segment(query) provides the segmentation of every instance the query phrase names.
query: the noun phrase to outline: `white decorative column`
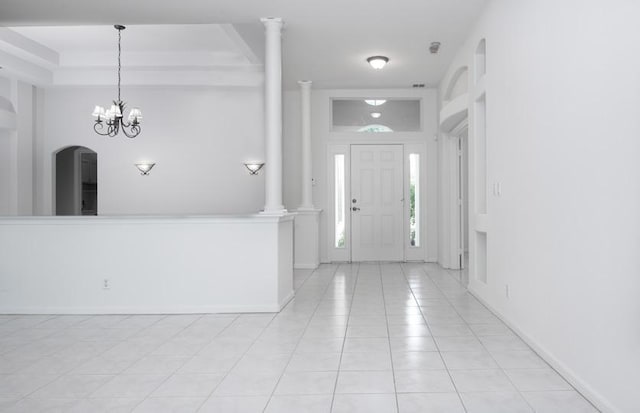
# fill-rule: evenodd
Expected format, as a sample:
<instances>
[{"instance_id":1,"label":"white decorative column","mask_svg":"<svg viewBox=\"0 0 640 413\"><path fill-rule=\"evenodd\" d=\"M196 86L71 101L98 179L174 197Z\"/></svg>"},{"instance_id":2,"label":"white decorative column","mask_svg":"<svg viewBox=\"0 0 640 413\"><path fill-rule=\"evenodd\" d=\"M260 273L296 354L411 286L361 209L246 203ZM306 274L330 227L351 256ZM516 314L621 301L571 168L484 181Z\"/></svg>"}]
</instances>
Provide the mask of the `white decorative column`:
<instances>
[{"instance_id":1,"label":"white decorative column","mask_svg":"<svg viewBox=\"0 0 640 413\"><path fill-rule=\"evenodd\" d=\"M283 171L282 158L282 75L281 30L284 22L279 18L263 18L261 20L265 27L265 139L266 166L265 181L265 201L264 214L279 214L286 213L283 203L282 180Z\"/></svg>"},{"instance_id":2,"label":"white decorative column","mask_svg":"<svg viewBox=\"0 0 640 413\"><path fill-rule=\"evenodd\" d=\"M294 267L300 269L316 269L319 264L319 215L321 210L314 208L312 197L312 161L311 138L311 81L299 81L301 97L301 161L302 176L301 189L302 199L295 218L294 236L295 240L294 257Z\"/></svg>"},{"instance_id":3,"label":"white decorative column","mask_svg":"<svg viewBox=\"0 0 640 413\"><path fill-rule=\"evenodd\" d=\"M312 165L311 142L311 87L312 81L304 80L298 82L300 86L301 100L301 142L302 154L301 158L302 172L302 186L301 190L302 196L301 203L298 210L306 210L313 209L312 194Z\"/></svg>"}]
</instances>

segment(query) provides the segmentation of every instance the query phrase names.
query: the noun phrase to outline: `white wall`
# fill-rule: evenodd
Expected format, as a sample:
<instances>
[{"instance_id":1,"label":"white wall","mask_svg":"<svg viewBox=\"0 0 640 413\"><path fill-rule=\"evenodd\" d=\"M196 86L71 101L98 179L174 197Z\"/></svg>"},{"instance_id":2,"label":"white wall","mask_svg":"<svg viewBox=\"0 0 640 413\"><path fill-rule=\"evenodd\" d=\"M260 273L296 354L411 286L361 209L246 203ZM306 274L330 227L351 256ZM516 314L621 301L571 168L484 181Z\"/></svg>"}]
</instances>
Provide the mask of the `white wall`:
<instances>
[{"instance_id":1,"label":"white wall","mask_svg":"<svg viewBox=\"0 0 640 413\"><path fill-rule=\"evenodd\" d=\"M33 141L34 137L33 128L33 98L34 90L32 86L22 82L6 78L0 76L0 161L1 165L0 170L0 215L30 215L33 211Z\"/></svg>"},{"instance_id":2,"label":"white wall","mask_svg":"<svg viewBox=\"0 0 640 413\"><path fill-rule=\"evenodd\" d=\"M283 201L286 209L290 211L297 209L301 202L301 182L302 167L301 162L301 97L299 91L285 91L283 94ZM317 166L313 164L313 169L312 174L317 183ZM311 142L318 139L312 130ZM317 110L312 103L311 110L312 114ZM313 116L312 117L312 128L314 127ZM314 198L316 190L313 188Z\"/></svg>"},{"instance_id":3,"label":"white wall","mask_svg":"<svg viewBox=\"0 0 640 413\"><path fill-rule=\"evenodd\" d=\"M469 147L468 142L468 131L462 135L462 160L461 171L462 175L461 179L462 183L463 205L463 248L465 252L469 252L469 222L468 218L470 209L469 206L469 160L468 151Z\"/></svg>"},{"instance_id":4,"label":"white wall","mask_svg":"<svg viewBox=\"0 0 640 413\"><path fill-rule=\"evenodd\" d=\"M15 86L17 121L16 152L17 150L17 189L17 215L29 215L33 214L33 162L34 151L33 147L34 141L34 87L23 82L15 82Z\"/></svg>"},{"instance_id":5,"label":"white wall","mask_svg":"<svg viewBox=\"0 0 640 413\"><path fill-rule=\"evenodd\" d=\"M311 107L312 113L311 120L313 176L315 183L313 187L313 201L315 207L323 209L320 218L320 261L325 262L329 261L328 246L328 236L329 224L327 219L329 207L328 195L327 148L329 144L372 143L417 143L426 145L426 169L424 178L426 194L422 201L426 212L424 217L426 233L425 260L437 260L437 145L434 138L437 130L436 90L430 89L423 90L411 89L357 90L324 90L312 89ZM341 98L357 97L418 98L422 99L422 131L401 134L331 133L330 101L332 97ZM284 94L283 104L284 108L284 201L287 209L291 210L299 207L301 194L300 179L301 170L300 161L301 154L300 135L300 93L296 91L289 91Z\"/></svg>"},{"instance_id":6,"label":"white wall","mask_svg":"<svg viewBox=\"0 0 640 413\"><path fill-rule=\"evenodd\" d=\"M13 151L11 143L12 135L10 131L0 129L0 215L9 215L11 210L10 200L11 188L11 178L12 174L11 167L12 163L11 156Z\"/></svg>"},{"instance_id":7,"label":"white wall","mask_svg":"<svg viewBox=\"0 0 640 413\"><path fill-rule=\"evenodd\" d=\"M554 0L520 1L498 0L492 1L443 81L444 85L459 66L472 65L472 54L481 38L487 38L487 92L488 186L501 182L502 196L488 195L488 279L486 285L470 276L470 289L519 331L549 361L601 409L608 412L640 412L640 397L637 390L640 379L640 208L640 163L637 158L640 151L640 56L638 52L640 3L629 0L602 1ZM510 286L510 300L505 297L505 284Z\"/></svg>"},{"instance_id":8,"label":"white wall","mask_svg":"<svg viewBox=\"0 0 640 413\"><path fill-rule=\"evenodd\" d=\"M43 142L38 145L37 159L42 159L42 170L38 177L38 188L44 192L42 214L51 214L52 184L52 153L66 146L78 145L93 149L98 155L98 210L101 215L126 214L203 214L256 212L264 206L264 173L268 173L268 165L260 175L250 176L242 163L249 159L264 159L263 128L263 88L127 87L121 92L128 107L139 106L144 116L141 134L133 140L122 135L112 138L99 136L93 132L93 119L90 115L95 104L106 105L116 97L114 88L90 87L76 88L68 87L46 89L43 94L42 115ZM152 161L157 163L149 176L141 176L133 164L140 161Z\"/></svg>"},{"instance_id":9,"label":"white wall","mask_svg":"<svg viewBox=\"0 0 640 413\"><path fill-rule=\"evenodd\" d=\"M292 233L293 216L259 215L245 216L111 217L0 217L0 314L123 314L231 312L278 312L293 296Z\"/></svg>"}]
</instances>

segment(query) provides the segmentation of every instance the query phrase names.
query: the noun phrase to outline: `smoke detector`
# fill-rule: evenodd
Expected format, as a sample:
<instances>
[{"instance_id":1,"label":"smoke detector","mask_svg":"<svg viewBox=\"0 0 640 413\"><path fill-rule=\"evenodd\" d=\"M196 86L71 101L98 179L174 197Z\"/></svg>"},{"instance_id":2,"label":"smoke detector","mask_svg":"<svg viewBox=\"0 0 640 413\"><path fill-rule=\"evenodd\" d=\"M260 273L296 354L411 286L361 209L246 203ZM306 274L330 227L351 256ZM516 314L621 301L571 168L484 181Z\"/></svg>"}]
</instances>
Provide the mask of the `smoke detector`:
<instances>
[{"instance_id":1,"label":"smoke detector","mask_svg":"<svg viewBox=\"0 0 640 413\"><path fill-rule=\"evenodd\" d=\"M441 43L436 41L432 42L431 43L429 49L430 53L433 54L437 54L441 45Z\"/></svg>"}]
</instances>

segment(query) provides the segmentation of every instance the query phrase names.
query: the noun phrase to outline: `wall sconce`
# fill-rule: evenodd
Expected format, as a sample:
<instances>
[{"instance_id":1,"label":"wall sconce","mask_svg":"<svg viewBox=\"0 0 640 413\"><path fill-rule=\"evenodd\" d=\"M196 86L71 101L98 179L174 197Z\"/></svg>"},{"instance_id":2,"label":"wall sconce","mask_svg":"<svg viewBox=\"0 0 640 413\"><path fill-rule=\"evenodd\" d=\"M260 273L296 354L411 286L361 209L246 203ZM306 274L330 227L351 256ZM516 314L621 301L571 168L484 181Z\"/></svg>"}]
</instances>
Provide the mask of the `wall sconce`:
<instances>
[{"instance_id":1,"label":"wall sconce","mask_svg":"<svg viewBox=\"0 0 640 413\"><path fill-rule=\"evenodd\" d=\"M150 170L155 166L155 163L136 163L135 165L137 168L141 173L141 175L149 175Z\"/></svg>"},{"instance_id":2,"label":"wall sconce","mask_svg":"<svg viewBox=\"0 0 640 413\"><path fill-rule=\"evenodd\" d=\"M257 175L259 170L263 167L265 163L263 162L247 162L243 164L249 171L250 175Z\"/></svg>"}]
</instances>

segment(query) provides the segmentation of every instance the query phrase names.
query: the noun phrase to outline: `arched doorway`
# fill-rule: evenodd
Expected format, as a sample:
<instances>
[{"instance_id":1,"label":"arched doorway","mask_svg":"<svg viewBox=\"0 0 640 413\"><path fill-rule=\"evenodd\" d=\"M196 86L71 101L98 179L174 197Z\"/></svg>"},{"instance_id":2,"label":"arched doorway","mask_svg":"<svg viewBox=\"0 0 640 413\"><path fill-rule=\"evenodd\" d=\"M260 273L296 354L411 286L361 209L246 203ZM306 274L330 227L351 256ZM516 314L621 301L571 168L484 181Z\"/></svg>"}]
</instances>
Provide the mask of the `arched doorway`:
<instances>
[{"instance_id":1,"label":"arched doorway","mask_svg":"<svg viewBox=\"0 0 640 413\"><path fill-rule=\"evenodd\" d=\"M469 70L467 66L462 66L455 71L447 84L443 100L443 106L440 112L440 129L443 139L439 141L440 151L441 177L441 215L442 225L439 262L444 268L462 270L467 269L469 257L469 224L470 220L469 209L469 164L468 147L469 99L468 87L469 79ZM465 284L468 280L466 271L461 271L461 279Z\"/></svg>"},{"instance_id":2,"label":"arched doorway","mask_svg":"<svg viewBox=\"0 0 640 413\"><path fill-rule=\"evenodd\" d=\"M98 215L97 204L98 191L97 174L97 153L90 149L82 146L71 146L56 152L54 156L55 172L54 192L55 196L55 215Z\"/></svg>"}]
</instances>

